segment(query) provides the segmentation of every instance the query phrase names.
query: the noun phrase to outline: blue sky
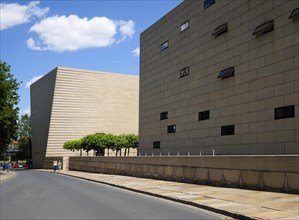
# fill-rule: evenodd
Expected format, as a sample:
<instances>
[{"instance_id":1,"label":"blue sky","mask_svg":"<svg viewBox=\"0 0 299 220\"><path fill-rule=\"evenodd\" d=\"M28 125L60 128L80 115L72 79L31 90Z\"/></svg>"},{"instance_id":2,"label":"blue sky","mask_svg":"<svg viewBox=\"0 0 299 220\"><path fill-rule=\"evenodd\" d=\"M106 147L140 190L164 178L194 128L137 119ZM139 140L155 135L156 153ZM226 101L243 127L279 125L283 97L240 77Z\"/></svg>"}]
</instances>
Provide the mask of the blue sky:
<instances>
[{"instance_id":1,"label":"blue sky","mask_svg":"<svg viewBox=\"0 0 299 220\"><path fill-rule=\"evenodd\" d=\"M19 106L21 114L30 113L30 91L29 87L32 82L58 66L128 74L139 75L139 57L138 53L140 34L164 15L183 1L179 0L158 0L122 1L108 0L104 1L98 0L69 0L21 1L7 1L1 0L0 15L0 59L11 65L11 72L18 81L22 83L19 89L20 99Z\"/></svg>"}]
</instances>

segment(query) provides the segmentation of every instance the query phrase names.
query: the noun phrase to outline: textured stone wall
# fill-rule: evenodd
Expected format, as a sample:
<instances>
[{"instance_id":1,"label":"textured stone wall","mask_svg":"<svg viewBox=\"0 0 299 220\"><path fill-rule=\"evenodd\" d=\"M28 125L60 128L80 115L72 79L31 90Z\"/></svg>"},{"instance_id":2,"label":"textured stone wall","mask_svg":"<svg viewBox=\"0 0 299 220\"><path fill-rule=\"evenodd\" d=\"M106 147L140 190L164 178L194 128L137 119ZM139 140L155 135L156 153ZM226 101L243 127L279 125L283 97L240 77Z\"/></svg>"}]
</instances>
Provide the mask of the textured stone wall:
<instances>
[{"instance_id":1,"label":"textured stone wall","mask_svg":"<svg viewBox=\"0 0 299 220\"><path fill-rule=\"evenodd\" d=\"M299 0L219 0L205 10L204 5L204 0L186 0L155 23L141 34L140 57L140 103L139 126L139 148L141 153L172 154L179 152L186 155L188 151L193 154L200 154L211 155L213 150L222 155L260 155L299 154L299 20L289 19L290 13L299 6ZM294 106L296 112L294 117L275 120L274 109L285 106ZM255 28L273 19L275 29L264 34L253 35ZM223 70L230 67L234 67L234 75L225 79L218 78L218 74ZM234 135L221 136L221 126L234 125ZM215 37L212 34L216 28L227 22L227 32ZM198 113L209 110L209 119L199 121ZM176 125L176 133L167 133L168 125ZM181 32L180 25L189 20L189 27ZM181 70L189 67L189 74L181 78ZM160 113L168 112L167 118L160 119ZM162 50L161 45L167 41L168 48ZM153 143L160 141L160 147L153 147Z\"/></svg>"},{"instance_id":2,"label":"textured stone wall","mask_svg":"<svg viewBox=\"0 0 299 220\"><path fill-rule=\"evenodd\" d=\"M98 173L115 174L134 176L175 181L210 185L253 189L286 192L299 192L299 156L218 156L210 157L206 156L198 157L193 156L185 157L168 157L162 156L160 157L70 157L69 162L69 169L73 170Z\"/></svg>"}]
</instances>

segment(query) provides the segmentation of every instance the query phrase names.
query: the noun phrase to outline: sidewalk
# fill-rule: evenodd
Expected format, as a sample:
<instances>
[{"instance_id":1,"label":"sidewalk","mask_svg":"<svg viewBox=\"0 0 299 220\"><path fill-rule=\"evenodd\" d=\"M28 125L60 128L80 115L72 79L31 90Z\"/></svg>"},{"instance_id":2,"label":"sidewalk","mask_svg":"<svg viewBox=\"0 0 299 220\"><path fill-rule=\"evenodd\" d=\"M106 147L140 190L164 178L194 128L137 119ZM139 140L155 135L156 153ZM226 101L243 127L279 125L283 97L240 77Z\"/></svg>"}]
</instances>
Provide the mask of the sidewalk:
<instances>
[{"instance_id":1,"label":"sidewalk","mask_svg":"<svg viewBox=\"0 0 299 220\"><path fill-rule=\"evenodd\" d=\"M102 183L130 190L168 199L212 211L232 217L240 219L268 219L299 220L299 195L291 194L257 191L232 188L228 188L207 186L158 180L132 177L127 176L91 173L72 171L62 171L57 174L67 175L79 178ZM54 172L49 170L37 170L40 171Z\"/></svg>"},{"instance_id":2,"label":"sidewalk","mask_svg":"<svg viewBox=\"0 0 299 220\"><path fill-rule=\"evenodd\" d=\"M15 173L11 171L8 173L5 171L0 171L0 183L1 183L13 177L14 175L15 177Z\"/></svg>"}]
</instances>

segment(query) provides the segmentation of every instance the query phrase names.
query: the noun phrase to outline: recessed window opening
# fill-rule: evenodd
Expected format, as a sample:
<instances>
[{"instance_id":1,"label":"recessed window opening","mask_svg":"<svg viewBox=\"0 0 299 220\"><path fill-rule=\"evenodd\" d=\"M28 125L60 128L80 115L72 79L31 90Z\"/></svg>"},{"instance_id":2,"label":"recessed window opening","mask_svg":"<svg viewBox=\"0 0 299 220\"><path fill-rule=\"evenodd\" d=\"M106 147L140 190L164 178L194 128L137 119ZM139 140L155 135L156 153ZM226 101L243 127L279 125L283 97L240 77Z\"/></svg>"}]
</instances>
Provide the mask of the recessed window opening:
<instances>
[{"instance_id":1,"label":"recessed window opening","mask_svg":"<svg viewBox=\"0 0 299 220\"><path fill-rule=\"evenodd\" d=\"M299 19L299 7L295 9L294 9L290 15L289 18L290 19L296 20Z\"/></svg>"},{"instance_id":2,"label":"recessed window opening","mask_svg":"<svg viewBox=\"0 0 299 220\"><path fill-rule=\"evenodd\" d=\"M273 30L274 28L274 20L272 20L267 22L266 22L256 27L253 33L252 34L252 35L256 35L258 36L262 34L267 33Z\"/></svg>"},{"instance_id":3,"label":"recessed window opening","mask_svg":"<svg viewBox=\"0 0 299 220\"><path fill-rule=\"evenodd\" d=\"M215 36L216 37L226 32L227 32L227 30L228 24L226 23L224 24L223 24L219 26L215 29L214 30L212 34L212 36Z\"/></svg>"},{"instance_id":4,"label":"recessed window opening","mask_svg":"<svg viewBox=\"0 0 299 220\"><path fill-rule=\"evenodd\" d=\"M204 3L204 9L208 8L209 7L215 3L215 0L205 0Z\"/></svg>"},{"instance_id":5,"label":"recessed window opening","mask_svg":"<svg viewBox=\"0 0 299 220\"><path fill-rule=\"evenodd\" d=\"M160 120L163 120L168 119L168 112L164 112L160 113Z\"/></svg>"},{"instance_id":6,"label":"recessed window opening","mask_svg":"<svg viewBox=\"0 0 299 220\"><path fill-rule=\"evenodd\" d=\"M276 108L274 110L275 120L279 119L290 118L295 117L295 109L294 105L290 105L292 106L287 106Z\"/></svg>"},{"instance_id":7,"label":"recessed window opening","mask_svg":"<svg viewBox=\"0 0 299 220\"><path fill-rule=\"evenodd\" d=\"M234 135L235 133L234 125L228 125L224 126L221 126L221 136Z\"/></svg>"},{"instance_id":8,"label":"recessed window opening","mask_svg":"<svg viewBox=\"0 0 299 220\"><path fill-rule=\"evenodd\" d=\"M219 73L217 78L219 78L223 79L234 75L234 67L230 67L221 71L219 72L221 73Z\"/></svg>"},{"instance_id":9,"label":"recessed window opening","mask_svg":"<svg viewBox=\"0 0 299 220\"><path fill-rule=\"evenodd\" d=\"M189 28L189 20L185 22L181 25L181 32L182 32Z\"/></svg>"},{"instance_id":10,"label":"recessed window opening","mask_svg":"<svg viewBox=\"0 0 299 220\"><path fill-rule=\"evenodd\" d=\"M160 149L160 141L156 141L154 142L153 143L153 149Z\"/></svg>"},{"instance_id":11,"label":"recessed window opening","mask_svg":"<svg viewBox=\"0 0 299 220\"><path fill-rule=\"evenodd\" d=\"M207 111L203 111L198 113L198 120L201 121L202 120L206 120L210 118L210 111L209 110Z\"/></svg>"},{"instance_id":12,"label":"recessed window opening","mask_svg":"<svg viewBox=\"0 0 299 220\"><path fill-rule=\"evenodd\" d=\"M189 75L189 67L187 67L180 70L180 78L184 77L188 75Z\"/></svg>"},{"instance_id":13,"label":"recessed window opening","mask_svg":"<svg viewBox=\"0 0 299 220\"><path fill-rule=\"evenodd\" d=\"M168 48L169 46L169 42L167 41L161 44L161 51L162 51Z\"/></svg>"},{"instance_id":14,"label":"recessed window opening","mask_svg":"<svg viewBox=\"0 0 299 220\"><path fill-rule=\"evenodd\" d=\"M175 133L176 131L176 125L169 125L167 128L167 132L170 133Z\"/></svg>"}]
</instances>

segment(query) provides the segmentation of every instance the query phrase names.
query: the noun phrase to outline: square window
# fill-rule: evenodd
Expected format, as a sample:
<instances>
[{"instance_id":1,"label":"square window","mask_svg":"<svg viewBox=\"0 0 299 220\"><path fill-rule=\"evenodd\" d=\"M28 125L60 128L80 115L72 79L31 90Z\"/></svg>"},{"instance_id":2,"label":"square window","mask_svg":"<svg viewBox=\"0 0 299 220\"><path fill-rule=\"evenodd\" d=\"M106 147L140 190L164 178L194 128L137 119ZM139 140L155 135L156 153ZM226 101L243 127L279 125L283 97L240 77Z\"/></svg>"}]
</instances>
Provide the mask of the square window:
<instances>
[{"instance_id":1,"label":"square window","mask_svg":"<svg viewBox=\"0 0 299 220\"><path fill-rule=\"evenodd\" d=\"M201 121L202 120L206 120L210 118L210 116L209 111L201 111L203 112L199 112L198 115L198 120Z\"/></svg>"},{"instance_id":2,"label":"square window","mask_svg":"<svg viewBox=\"0 0 299 220\"><path fill-rule=\"evenodd\" d=\"M215 3L215 0L205 0L204 3L204 9L208 8L209 7Z\"/></svg>"},{"instance_id":3,"label":"square window","mask_svg":"<svg viewBox=\"0 0 299 220\"><path fill-rule=\"evenodd\" d=\"M180 70L180 78L184 77L188 75L189 75L189 67L187 67Z\"/></svg>"},{"instance_id":4,"label":"square window","mask_svg":"<svg viewBox=\"0 0 299 220\"><path fill-rule=\"evenodd\" d=\"M225 69L221 71L219 72L221 73L219 73L217 78L219 78L223 79L234 75L234 67L230 67L230 68Z\"/></svg>"},{"instance_id":5,"label":"square window","mask_svg":"<svg viewBox=\"0 0 299 220\"><path fill-rule=\"evenodd\" d=\"M175 133L176 131L176 125L169 125L167 129L167 132L170 133Z\"/></svg>"},{"instance_id":6,"label":"square window","mask_svg":"<svg viewBox=\"0 0 299 220\"><path fill-rule=\"evenodd\" d=\"M295 9L294 9L291 14L290 13L289 19L292 19L293 17L294 20L299 18L299 7Z\"/></svg>"},{"instance_id":7,"label":"square window","mask_svg":"<svg viewBox=\"0 0 299 220\"><path fill-rule=\"evenodd\" d=\"M287 106L276 108L274 109L275 119L279 119L295 117L295 109L294 105L290 105L292 106Z\"/></svg>"},{"instance_id":8,"label":"square window","mask_svg":"<svg viewBox=\"0 0 299 220\"><path fill-rule=\"evenodd\" d=\"M223 24L219 26L215 29L214 30L212 34L212 36L215 36L216 37L226 32L227 32L227 30L228 24L226 23L224 24Z\"/></svg>"},{"instance_id":9,"label":"square window","mask_svg":"<svg viewBox=\"0 0 299 220\"><path fill-rule=\"evenodd\" d=\"M156 141L154 142L153 143L153 149L160 149L160 141Z\"/></svg>"},{"instance_id":10,"label":"square window","mask_svg":"<svg viewBox=\"0 0 299 220\"><path fill-rule=\"evenodd\" d=\"M184 22L181 26L181 32L182 32L189 28L189 21Z\"/></svg>"},{"instance_id":11,"label":"square window","mask_svg":"<svg viewBox=\"0 0 299 220\"><path fill-rule=\"evenodd\" d=\"M162 51L168 48L169 46L169 42L167 41L161 44L161 51Z\"/></svg>"},{"instance_id":12,"label":"square window","mask_svg":"<svg viewBox=\"0 0 299 220\"><path fill-rule=\"evenodd\" d=\"M267 22L266 22L256 27L253 33L251 34L254 35L258 35L266 33L272 31L274 28L274 20L272 20Z\"/></svg>"},{"instance_id":13,"label":"square window","mask_svg":"<svg viewBox=\"0 0 299 220\"><path fill-rule=\"evenodd\" d=\"M160 113L160 120L163 120L168 119L168 112L164 112Z\"/></svg>"},{"instance_id":14,"label":"square window","mask_svg":"<svg viewBox=\"0 0 299 220\"><path fill-rule=\"evenodd\" d=\"M221 126L221 136L232 135L234 135L235 134L234 125L228 125L226 126Z\"/></svg>"}]
</instances>

